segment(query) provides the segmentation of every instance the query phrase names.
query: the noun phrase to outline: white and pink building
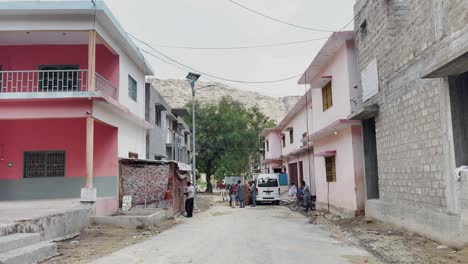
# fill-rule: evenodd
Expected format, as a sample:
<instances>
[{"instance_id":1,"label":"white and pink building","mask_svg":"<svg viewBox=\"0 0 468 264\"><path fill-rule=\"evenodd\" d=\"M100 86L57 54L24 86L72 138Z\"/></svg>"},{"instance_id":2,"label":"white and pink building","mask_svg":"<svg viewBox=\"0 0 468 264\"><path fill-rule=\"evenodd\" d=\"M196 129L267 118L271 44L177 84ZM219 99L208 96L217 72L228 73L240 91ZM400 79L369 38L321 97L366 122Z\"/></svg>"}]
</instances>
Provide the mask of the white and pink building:
<instances>
[{"instance_id":1,"label":"white and pink building","mask_svg":"<svg viewBox=\"0 0 468 264\"><path fill-rule=\"evenodd\" d=\"M266 168L274 169L279 168L288 174L289 182L297 183L303 180L310 184L312 192L316 195L318 209L327 210L345 216L356 216L364 213L365 190L362 130L360 121L348 120L354 99L356 101L358 80L353 31L334 32L316 56L301 78L298 83L309 87L306 93L280 123L277 128L265 129L264 134L265 142L269 142L270 156L266 148L264 164ZM276 145L280 147L279 152Z\"/></svg>"},{"instance_id":2,"label":"white and pink building","mask_svg":"<svg viewBox=\"0 0 468 264\"><path fill-rule=\"evenodd\" d=\"M63 198L81 198L85 202L104 201L105 209L115 209L118 205L118 190L119 158L144 158L146 154L145 136L147 128L153 127L145 119L145 75L153 73L141 54L107 7L102 1L29 1L0 3L0 200Z\"/></svg>"}]
</instances>

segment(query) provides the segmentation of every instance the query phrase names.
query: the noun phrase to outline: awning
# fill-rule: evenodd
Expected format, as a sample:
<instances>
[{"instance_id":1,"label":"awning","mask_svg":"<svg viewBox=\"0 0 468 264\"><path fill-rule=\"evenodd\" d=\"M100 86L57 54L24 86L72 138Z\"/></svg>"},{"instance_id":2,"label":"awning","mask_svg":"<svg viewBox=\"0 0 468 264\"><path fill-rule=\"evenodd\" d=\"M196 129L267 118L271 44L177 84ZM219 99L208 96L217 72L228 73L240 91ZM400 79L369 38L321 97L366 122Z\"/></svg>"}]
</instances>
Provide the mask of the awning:
<instances>
[{"instance_id":1,"label":"awning","mask_svg":"<svg viewBox=\"0 0 468 264\"><path fill-rule=\"evenodd\" d=\"M348 128L352 126L357 126L361 125L361 121L359 120L340 119L326 127L312 134L308 137L309 142L313 142L318 140L319 139L332 134L341 130Z\"/></svg>"},{"instance_id":2,"label":"awning","mask_svg":"<svg viewBox=\"0 0 468 264\"><path fill-rule=\"evenodd\" d=\"M336 156L336 151L323 151L325 152L320 152L313 155L316 157L327 157Z\"/></svg>"}]
</instances>

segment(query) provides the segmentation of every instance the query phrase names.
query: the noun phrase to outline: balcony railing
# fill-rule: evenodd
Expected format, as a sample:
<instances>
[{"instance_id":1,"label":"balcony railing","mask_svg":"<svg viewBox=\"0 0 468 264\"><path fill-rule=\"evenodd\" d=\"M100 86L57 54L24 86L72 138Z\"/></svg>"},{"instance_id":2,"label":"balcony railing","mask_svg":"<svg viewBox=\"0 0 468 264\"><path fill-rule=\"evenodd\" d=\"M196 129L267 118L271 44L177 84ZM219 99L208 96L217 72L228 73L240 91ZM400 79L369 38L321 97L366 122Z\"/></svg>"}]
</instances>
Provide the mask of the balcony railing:
<instances>
[{"instance_id":1,"label":"balcony railing","mask_svg":"<svg viewBox=\"0 0 468 264\"><path fill-rule=\"evenodd\" d=\"M34 71L0 71L0 94L35 93L68 93L85 92L89 91L88 86L88 81L89 75L87 70L36 70ZM118 89L100 75L96 73L96 91L100 92L104 95L117 100L118 98Z\"/></svg>"}]
</instances>

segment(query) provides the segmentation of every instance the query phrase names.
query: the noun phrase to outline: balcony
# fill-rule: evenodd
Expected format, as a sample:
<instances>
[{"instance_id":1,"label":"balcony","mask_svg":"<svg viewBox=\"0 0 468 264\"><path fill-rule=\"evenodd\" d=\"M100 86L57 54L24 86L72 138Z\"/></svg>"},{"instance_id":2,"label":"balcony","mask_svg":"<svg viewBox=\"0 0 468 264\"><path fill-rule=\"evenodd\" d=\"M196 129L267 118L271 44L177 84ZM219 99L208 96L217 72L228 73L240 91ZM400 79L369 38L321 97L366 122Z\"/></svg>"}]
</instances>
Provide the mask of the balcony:
<instances>
[{"instance_id":1,"label":"balcony","mask_svg":"<svg viewBox=\"0 0 468 264\"><path fill-rule=\"evenodd\" d=\"M116 87L100 75L96 73L94 78L95 84L95 92L90 87L89 75L87 70L32 70L30 71L0 71L0 99L4 98L45 98L68 97L102 96L118 100L118 88Z\"/></svg>"}]
</instances>

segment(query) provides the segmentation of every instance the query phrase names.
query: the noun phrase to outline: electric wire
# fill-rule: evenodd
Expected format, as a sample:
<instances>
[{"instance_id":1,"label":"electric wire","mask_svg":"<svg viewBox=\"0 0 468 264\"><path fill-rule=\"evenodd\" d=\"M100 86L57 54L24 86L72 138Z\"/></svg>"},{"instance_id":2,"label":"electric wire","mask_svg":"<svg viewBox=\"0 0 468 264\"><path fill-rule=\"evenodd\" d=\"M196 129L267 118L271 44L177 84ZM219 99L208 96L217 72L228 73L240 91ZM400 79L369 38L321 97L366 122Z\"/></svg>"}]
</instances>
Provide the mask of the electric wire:
<instances>
[{"instance_id":1,"label":"electric wire","mask_svg":"<svg viewBox=\"0 0 468 264\"><path fill-rule=\"evenodd\" d=\"M250 12L254 13L258 15L279 23L287 25L293 27L307 30L319 32L330 32L328 33L334 32L333 30L329 30L314 28L303 26L284 21L270 16L262 13L258 11L254 10L235 1L231 0L226 0Z\"/></svg>"},{"instance_id":2,"label":"electric wire","mask_svg":"<svg viewBox=\"0 0 468 264\"><path fill-rule=\"evenodd\" d=\"M235 50L250 49L254 49L272 47L278 47L287 46L313 42L327 39L330 37L322 37L318 38L310 39L295 41L279 43L266 44L256 45L235 46L223 47L204 47L182 46L175 46L159 44L149 43L153 46L155 46L163 48L180 49L195 50ZM128 33L131 37L137 40L132 34Z\"/></svg>"},{"instance_id":3,"label":"electric wire","mask_svg":"<svg viewBox=\"0 0 468 264\"><path fill-rule=\"evenodd\" d=\"M279 79L274 80L252 81L248 81L238 80L222 77L217 76L200 70L198 70L192 67L182 63L168 56L152 47L152 46L145 44L147 46L155 52L159 54L159 55L172 62L189 70L191 70L204 75L217 79L229 82L238 83L250 84L271 83L281 82L293 79L300 77L303 73L296 75L287 77ZM140 48L140 50L149 55L158 59L162 59L157 55L156 55L151 52L144 49Z\"/></svg>"}]
</instances>

